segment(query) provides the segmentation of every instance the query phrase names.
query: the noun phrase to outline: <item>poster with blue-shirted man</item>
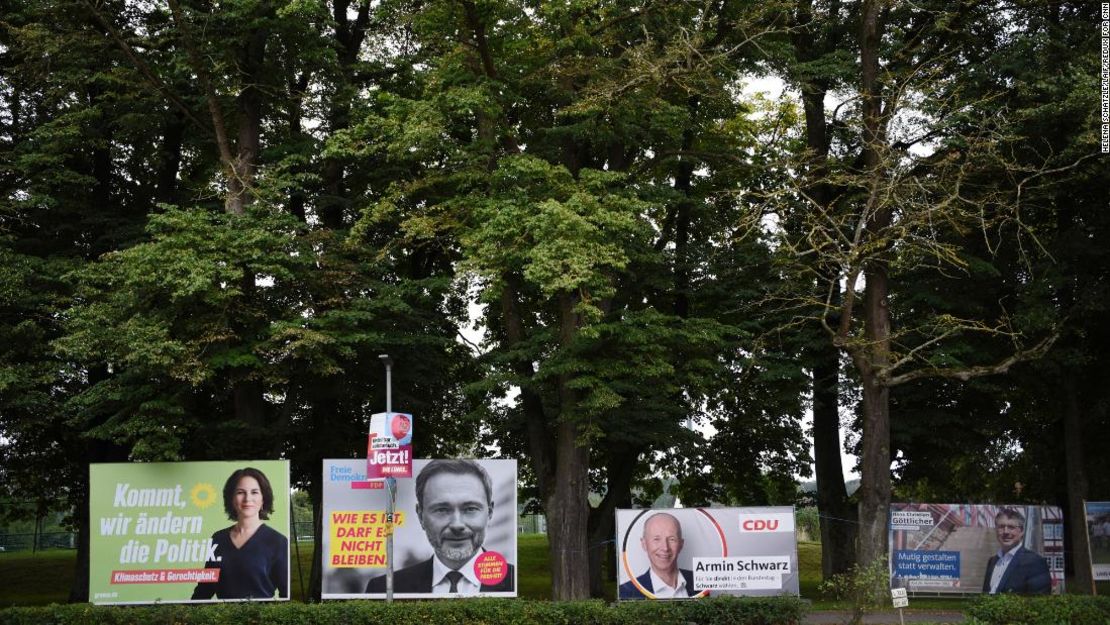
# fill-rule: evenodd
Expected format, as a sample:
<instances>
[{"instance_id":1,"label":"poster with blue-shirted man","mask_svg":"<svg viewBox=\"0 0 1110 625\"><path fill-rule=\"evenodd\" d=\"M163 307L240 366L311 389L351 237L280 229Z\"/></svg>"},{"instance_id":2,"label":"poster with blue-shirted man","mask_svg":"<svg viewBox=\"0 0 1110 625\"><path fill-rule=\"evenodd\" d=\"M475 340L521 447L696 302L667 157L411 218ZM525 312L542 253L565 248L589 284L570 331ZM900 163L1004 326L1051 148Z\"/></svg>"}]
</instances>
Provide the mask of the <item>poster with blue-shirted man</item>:
<instances>
[{"instance_id":1,"label":"poster with blue-shirted man","mask_svg":"<svg viewBox=\"0 0 1110 625\"><path fill-rule=\"evenodd\" d=\"M89 598L95 604L288 600L289 596L289 463L285 461L252 461L94 464L90 466L90 561Z\"/></svg>"},{"instance_id":2,"label":"poster with blue-shirted man","mask_svg":"<svg viewBox=\"0 0 1110 625\"><path fill-rule=\"evenodd\" d=\"M889 563L892 588L904 588L911 592L957 594L1004 594L1041 595L1061 593L1064 587L1064 562L1063 517L1060 509L1052 506L1010 505L893 503L889 520Z\"/></svg>"}]
</instances>

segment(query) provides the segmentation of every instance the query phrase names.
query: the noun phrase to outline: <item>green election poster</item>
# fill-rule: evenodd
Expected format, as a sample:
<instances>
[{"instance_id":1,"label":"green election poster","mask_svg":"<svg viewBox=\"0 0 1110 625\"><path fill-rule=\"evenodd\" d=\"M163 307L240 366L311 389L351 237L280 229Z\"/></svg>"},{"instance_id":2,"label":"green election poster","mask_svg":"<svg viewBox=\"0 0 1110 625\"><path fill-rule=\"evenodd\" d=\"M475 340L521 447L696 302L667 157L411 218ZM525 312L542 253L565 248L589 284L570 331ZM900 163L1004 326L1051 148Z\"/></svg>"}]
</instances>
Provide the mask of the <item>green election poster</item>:
<instances>
[{"instance_id":1,"label":"green election poster","mask_svg":"<svg viewBox=\"0 0 1110 625\"><path fill-rule=\"evenodd\" d=\"M90 601L99 604L118 604L288 599L289 595L289 465L287 461L246 461L90 464Z\"/></svg>"}]
</instances>

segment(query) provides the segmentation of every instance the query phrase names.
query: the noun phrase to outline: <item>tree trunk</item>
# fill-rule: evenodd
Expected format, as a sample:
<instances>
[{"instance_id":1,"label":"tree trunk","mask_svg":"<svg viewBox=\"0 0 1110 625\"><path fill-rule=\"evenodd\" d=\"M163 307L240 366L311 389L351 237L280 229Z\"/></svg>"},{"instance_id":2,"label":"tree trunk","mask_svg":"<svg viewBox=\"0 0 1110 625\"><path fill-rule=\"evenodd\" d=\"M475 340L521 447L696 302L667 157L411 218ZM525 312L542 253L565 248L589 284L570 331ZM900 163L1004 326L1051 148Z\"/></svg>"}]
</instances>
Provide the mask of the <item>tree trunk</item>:
<instances>
[{"instance_id":1,"label":"tree trunk","mask_svg":"<svg viewBox=\"0 0 1110 625\"><path fill-rule=\"evenodd\" d=\"M244 201L245 193L244 180L238 175L238 164L232 150L232 144L216 91L213 86L207 70L208 65L202 55L193 36L191 24L185 17L179 0L168 0L174 23L180 31L180 38L186 50L192 70L196 75L206 100L224 175L227 177L224 205L225 212L232 214L242 214L244 210Z\"/></svg>"},{"instance_id":2,"label":"tree trunk","mask_svg":"<svg viewBox=\"0 0 1110 625\"><path fill-rule=\"evenodd\" d=\"M224 209L233 214L243 214L247 206L253 202L252 189L261 148L262 111L260 94L257 84L261 81L268 31L261 27L253 32L239 55L240 69L245 73L246 85L236 98L239 114L237 134L237 155L231 168L231 178L228 182L228 198ZM235 418L261 434L259 453L271 453L268 448L274 444L267 422L268 405L264 398L264 384L249 378L251 371L248 367L237 370L232 394ZM244 274L241 286L244 300L253 301L258 295L255 276L244 266ZM235 323L240 341L250 343L261 329L255 322L249 325Z\"/></svg>"},{"instance_id":3,"label":"tree trunk","mask_svg":"<svg viewBox=\"0 0 1110 625\"><path fill-rule=\"evenodd\" d=\"M319 602L322 598L322 538L325 529L323 511L323 488L324 482L321 470L325 457L334 457L338 450L340 458L347 454L339 450L365 450L366 425L351 428L335 426L335 415L350 413L351 407L342 401L349 393L349 388L341 376L310 377L300 382L304 385L290 390L287 403L295 393L308 408L308 417L299 429L309 451L307 455L298 459L312 469L305 473L305 485L312 504L313 542L315 555L310 568L308 595L310 601ZM376 401L384 402L384 392L376 396Z\"/></svg>"},{"instance_id":4,"label":"tree trunk","mask_svg":"<svg viewBox=\"0 0 1110 625\"><path fill-rule=\"evenodd\" d=\"M187 123L184 115L177 113L165 124L163 131L163 140L160 150L159 164L157 173L155 198L160 202L174 204L178 203L178 183L177 179L182 158L182 149Z\"/></svg>"},{"instance_id":5,"label":"tree trunk","mask_svg":"<svg viewBox=\"0 0 1110 625\"><path fill-rule=\"evenodd\" d=\"M249 434L245 434L244 448L258 454L269 455L278 451L270 449L277 444L267 422L268 404L264 397L265 387L260 381L251 378L252 367L236 367L231 370L232 387L231 392L232 412L235 419L247 426ZM247 322L241 317L234 320L232 324L240 344L249 344L255 340L256 335L262 331L257 321ZM245 302L251 302L258 297L255 275L244 265L240 286Z\"/></svg>"},{"instance_id":6,"label":"tree trunk","mask_svg":"<svg viewBox=\"0 0 1110 625\"><path fill-rule=\"evenodd\" d=\"M88 471L86 470L73 486L77 495L74 507L75 513L74 521L77 532L77 549L74 575L68 599L69 603L84 603L89 601L90 557L90 520ZM128 458L129 450L112 442L97 440L90 440L85 447L85 465L102 462L125 462ZM97 378L108 373L90 372L90 378Z\"/></svg>"},{"instance_id":7,"label":"tree trunk","mask_svg":"<svg viewBox=\"0 0 1110 625\"><path fill-rule=\"evenodd\" d=\"M615 512L617 508L631 507L631 482L636 469L640 454L639 450L626 450L622 453L613 453L608 462L606 492L604 497L597 507L589 511L589 539L590 593L592 598L603 598L604 566L605 561L615 565L616 557L614 548L615 528ZM610 569L610 581L616 580L615 567Z\"/></svg>"},{"instance_id":8,"label":"tree trunk","mask_svg":"<svg viewBox=\"0 0 1110 625\"><path fill-rule=\"evenodd\" d=\"M1084 502L1089 494L1089 482L1087 477L1083 425L1085 419L1098 424L1098 419L1090 420L1093 412L1086 407L1099 402L1082 402L1078 385L1088 386L1083 373L1087 367L1071 368L1066 365L1058 370L1059 384L1063 394L1063 408L1066 499L1064 520L1066 530L1065 551L1071 556L1066 560L1073 570L1073 584L1067 588L1074 593L1091 594L1096 592L1091 567L1091 554ZM1056 213L1058 245L1066 249L1071 248L1067 236L1077 230L1077 210L1074 204L1065 201L1059 203ZM1062 283L1058 298L1064 311L1075 310L1077 295L1081 289L1074 274ZM1071 250L1067 257L1059 260L1074 265L1082 262L1080 255ZM1080 340L1073 333L1071 341Z\"/></svg>"},{"instance_id":9,"label":"tree trunk","mask_svg":"<svg viewBox=\"0 0 1110 625\"><path fill-rule=\"evenodd\" d=\"M566 375L559 380L559 413L558 424L551 426L556 417L549 416L539 395L526 382L536 373L531 362L517 359L512 365L515 374L525 381L521 387L521 401L525 416L531 463L535 472L547 519L552 578L553 598L560 600L582 599L589 597L588 534L588 483L589 457L588 448L581 446L581 429L573 416L575 398ZM517 277L509 275L503 277L504 284L500 300L506 335L506 346L511 349L525 340L525 329L517 302ZM575 301L569 293L560 296L560 337L563 345L568 344L577 330L577 320L573 310Z\"/></svg>"},{"instance_id":10,"label":"tree trunk","mask_svg":"<svg viewBox=\"0 0 1110 625\"><path fill-rule=\"evenodd\" d=\"M324 529L323 518L322 485L322 476L316 476L309 481L309 492L313 508L313 543L315 556L312 560L309 581L309 601L318 602L322 600L322 561L320 557L323 553L322 546L322 534Z\"/></svg>"},{"instance_id":11,"label":"tree trunk","mask_svg":"<svg viewBox=\"0 0 1110 625\"><path fill-rule=\"evenodd\" d=\"M890 466L892 460L890 450L890 416L889 387L877 377L877 372L890 362L890 318L887 298L889 285L885 262L876 262L876 266L866 272L865 316L866 362L859 366L863 380L862 409L863 413L860 496L859 501L859 539L857 547L857 563L865 567L885 557L887 542L887 525L892 488Z\"/></svg>"},{"instance_id":12,"label":"tree trunk","mask_svg":"<svg viewBox=\"0 0 1110 625\"><path fill-rule=\"evenodd\" d=\"M355 66L369 23L369 12L370 2L363 0L359 2L354 20L350 14L351 0L334 0L331 14L335 24L334 32L338 66L335 77L336 83L333 98L329 101L326 118L329 129L334 133L350 127L351 100L357 95L358 87L352 84L351 78L355 72ZM345 228L345 213L350 201L346 187L344 165L341 159L329 156L324 158L321 173L323 192L318 201L317 215L324 227L335 230Z\"/></svg>"},{"instance_id":13,"label":"tree trunk","mask_svg":"<svg viewBox=\"0 0 1110 625\"><path fill-rule=\"evenodd\" d=\"M822 549L822 573L824 580L849 571L855 562L856 524L857 515L849 500L843 477L839 415L839 351L826 343L812 348L808 356L812 363L813 433L814 459ZM801 85L807 147L809 154L806 191L814 204L831 211L832 191L826 181L830 146L824 101L828 85L817 81L806 81ZM812 62L821 51L815 49L810 2L799 4L798 15L799 30L794 44L801 59ZM839 290L835 276L825 276L817 284L817 300L822 300L829 295L827 288L834 289L829 305L840 305ZM838 320L831 319L830 327L838 326Z\"/></svg>"},{"instance_id":14,"label":"tree trunk","mask_svg":"<svg viewBox=\"0 0 1110 625\"><path fill-rule=\"evenodd\" d=\"M560 423L557 429L556 459L558 470L551 494L545 498L545 512L547 517L552 581L552 599L557 600L576 600L589 598L588 535L589 487L588 480L589 458L588 449L578 444L581 433L576 422L568 419Z\"/></svg>"},{"instance_id":15,"label":"tree trunk","mask_svg":"<svg viewBox=\"0 0 1110 625\"><path fill-rule=\"evenodd\" d=\"M525 417L525 424L531 463L537 482L537 487L545 502L555 477L555 451L553 443L553 435L549 428L549 421L541 398L537 392L526 384L521 383L520 399ZM518 345L524 340L525 330L522 317L517 303L518 281L516 276L506 274L500 298L501 313L505 328L505 343L511 349ZM515 359L511 364L513 373L522 380L530 380L535 373L533 362L523 359Z\"/></svg>"},{"instance_id":16,"label":"tree trunk","mask_svg":"<svg viewBox=\"0 0 1110 625\"><path fill-rule=\"evenodd\" d=\"M1065 518L1068 528L1068 545L1065 551L1071 555L1070 561L1073 568L1073 585L1068 588L1069 591L1084 594L1092 594L1094 590L1094 581L1092 575L1088 533L1084 503L1088 495L1088 481L1085 470L1083 446L1082 415L1075 379L1067 375L1063 381L1064 403L1064 423L1065 465L1067 489L1067 509Z\"/></svg>"},{"instance_id":17,"label":"tree trunk","mask_svg":"<svg viewBox=\"0 0 1110 625\"><path fill-rule=\"evenodd\" d=\"M864 269L866 288L863 313L865 317L864 333L865 345L855 348L854 359L863 383L863 417L860 496L859 505L860 533L856 561L862 566L868 566L885 555L887 542L887 521L891 494L889 389L878 375L890 362L891 323L888 303L889 281L886 261L880 253L870 259ZM861 87L863 122L863 141L862 160L869 181L864 215L868 239L880 250L887 248L885 229L891 224L891 208L882 202L881 192L884 176L882 157L886 135L883 115L878 54L881 40L880 0L869 0L863 4L861 27Z\"/></svg>"},{"instance_id":18,"label":"tree trunk","mask_svg":"<svg viewBox=\"0 0 1110 625\"><path fill-rule=\"evenodd\" d=\"M603 573L605 556L607 552L605 545L606 536L613 533L612 527L616 524L611 520L601 519L596 519L592 510L589 515L588 545L589 585L590 597L598 599L604 598L604 578Z\"/></svg>"},{"instance_id":19,"label":"tree trunk","mask_svg":"<svg viewBox=\"0 0 1110 625\"><path fill-rule=\"evenodd\" d=\"M849 501L843 475L838 404L839 378L838 352L828 344L813 352L813 444L822 549L822 573L824 579L849 571L855 561L856 515Z\"/></svg>"},{"instance_id":20,"label":"tree trunk","mask_svg":"<svg viewBox=\"0 0 1110 625\"><path fill-rule=\"evenodd\" d=\"M240 215L254 199L251 195L261 147L262 108L260 91L257 85L261 83L265 54L269 31L263 27L253 31L239 55L239 70L245 74L245 85L241 90L237 98L239 117L237 137L237 155L231 171L233 178L229 183L228 191L230 200L227 206L229 211Z\"/></svg>"},{"instance_id":21,"label":"tree trunk","mask_svg":"<svg viewBox=\"0 0 1110 625\"><path fill-rule=\"evenodd\" d=\"M80 491L75 507L74 521L77 532L77 548L73 579L68 598L68 603L85 603L89 601L90 560L90 515L87 478L77 485Z\"/></svg>"},{"instance_id":22,"label":"tree trunk","mask_svg":"<svg viewBox=\"0 0 1110 625\"><path fill-rule=\"evenodd\" d=\"M303 103L308 87L311 72L306 70L298 76L290 75L287 81L288 99L289 97L287 121L289 136L297 143L309 141L302 127L303 113ZM307 223L306 206L308 198L304 185L297 185L290 190L287 206L287 211L302 223ZM309 167L303 164L294 166L294 173L302 175L309 172Z\"/></svg>"},{"instance_id":23,"label":"tree trunk","mask_svg":"<svg viewBox=\"0 0 1110 625\"><path fill-rule=\"evenodd\" d=\"M889 389L868 376L863 385L863 448L861 468L861 481L859 491L859 536L857 562L863 567L885 556L887 541L887 524L891 493L889 438Z\"/></svg>"},{"instance_id":24,"label":"tree trunk","mask_svg":"<svg viewBox=\"0 0 1110 625\"><path fill-rule=\"evenodd\" d=\"M576 394L570 385L572 374L558 376L558 422L553 426L535 389L521 387L521 398L527 422L529 448L547 518L552 577L553 598L557 600L586 599L589 595L588 533L589 500L589 449L576 414ZM482 71L489 80L499 80L483 23L476 4L470 0L463 0L464 26L474 40L465 42L477 52ZM506 274L501 297L501 307L505 325L505 344L510 350L526 338L522 315L517 304L516 276ZM573 309L577 301L574 293L559 294L560 346L567 347L574 339L582 323ZM493 148L496 131L495 120L484 114L478 114L478 140L489 148ZM519 359L511 365L515 373L527 382L535 373L534 365L529 361ZM501 141L508 153L520 153L520 147L512 136L506 135ZM489 160L491 170L496 166L497 154L491 149Z\"/></svg>"},{"instance_id":25,"label":"tree trunk","mask_svg":"<svg viewBox=\"0 0 1110 625\"><path fill-rule=\"evenodd\" d=\"M559 376L558 387L560 420L556 427L555 458L556 474L545 500L545 511L549 520L548 529L552 579L553 600L577 600L589 597L589 491L589 448L582 439L584 432L577 415L577 392L570 386L574 375L565 372ZM574 293L564 292L558 295L561 348L568 349L575 339L580 328L581 320L575 310L578 299Z\"/></svg>"}]
</instances>

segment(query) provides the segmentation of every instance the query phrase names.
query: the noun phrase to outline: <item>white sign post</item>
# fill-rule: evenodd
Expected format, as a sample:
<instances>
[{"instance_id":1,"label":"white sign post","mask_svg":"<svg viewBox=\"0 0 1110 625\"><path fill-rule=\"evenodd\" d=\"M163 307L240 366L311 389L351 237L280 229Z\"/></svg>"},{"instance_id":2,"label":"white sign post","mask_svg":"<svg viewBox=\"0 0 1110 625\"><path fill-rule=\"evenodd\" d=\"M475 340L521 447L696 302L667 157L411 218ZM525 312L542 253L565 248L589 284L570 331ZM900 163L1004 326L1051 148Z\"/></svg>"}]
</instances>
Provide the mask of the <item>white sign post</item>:
<instances>
[{"instance_id":1,"label":"white sign post","mask_svg":"<svg viewBox=\"0 0 1110 625\"><path fill-rule=\"evenodd\" d=\"M899 612L900 622L904 625L903 608L908 607L909 604L907 592L906 588L896 588L891 590L891 592L893 607L898 609Z\"/></svg>"}]
</instances>

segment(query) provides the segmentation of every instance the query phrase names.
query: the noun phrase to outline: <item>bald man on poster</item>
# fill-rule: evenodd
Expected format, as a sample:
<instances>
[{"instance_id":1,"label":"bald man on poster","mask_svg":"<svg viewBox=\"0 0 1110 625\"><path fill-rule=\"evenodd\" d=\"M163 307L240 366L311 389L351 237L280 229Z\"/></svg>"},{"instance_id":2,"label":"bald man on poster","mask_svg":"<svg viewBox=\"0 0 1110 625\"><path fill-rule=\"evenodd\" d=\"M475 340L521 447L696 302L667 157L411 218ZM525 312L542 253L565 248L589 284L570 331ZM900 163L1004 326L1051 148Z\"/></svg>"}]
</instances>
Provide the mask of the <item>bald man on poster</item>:
<instances>
[{"instance_id":1,"label":"bald man on poster","mask_svg":"<svg viewBox=\"0 0 1110 625\"><path fill-rule=\"evenodd\" d=\"M694 588L692 571L678 568L678 557L684 545L681 526L676 517L668 513L656 513L645 520L641 546L649 560L650 565L647 571L636 578L635 582L631 580L622 584L619 588L619 599L624 600L639 600L648 598L644 591L652 594L657 599L687 598L698 594Z\"/></svg>"}]
</instances>

